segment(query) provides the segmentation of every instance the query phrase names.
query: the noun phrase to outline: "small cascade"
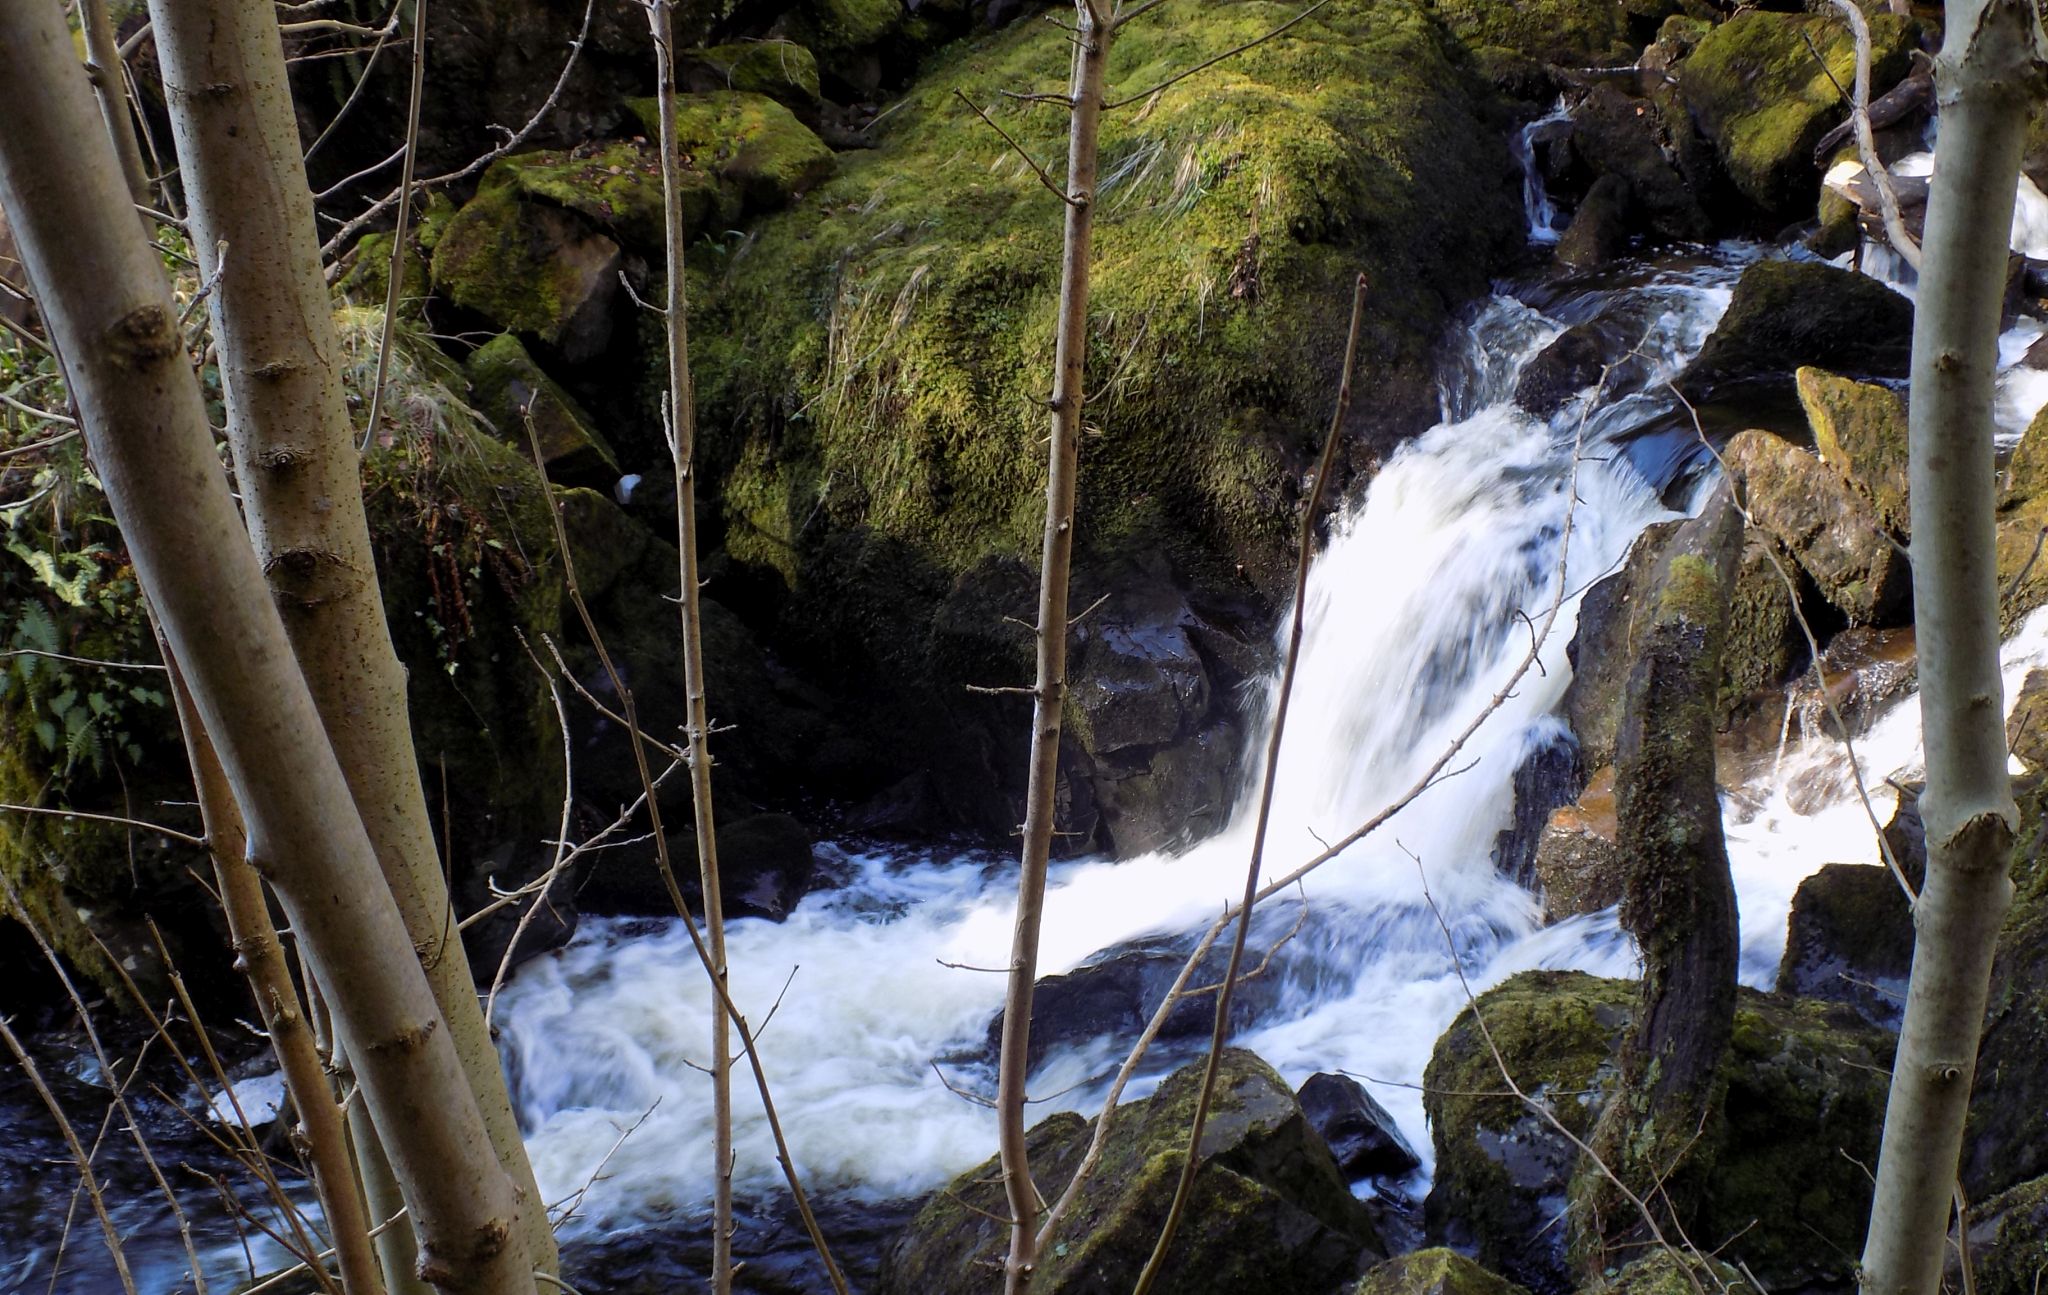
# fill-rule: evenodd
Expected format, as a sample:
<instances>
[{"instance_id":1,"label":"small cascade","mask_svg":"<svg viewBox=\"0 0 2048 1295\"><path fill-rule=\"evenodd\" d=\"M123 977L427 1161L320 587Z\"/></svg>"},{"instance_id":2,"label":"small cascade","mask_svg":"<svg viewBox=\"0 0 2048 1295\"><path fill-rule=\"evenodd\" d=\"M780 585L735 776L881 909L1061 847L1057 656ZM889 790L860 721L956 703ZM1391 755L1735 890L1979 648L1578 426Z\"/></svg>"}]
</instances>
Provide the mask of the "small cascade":
<instances>
[{"instance_id":1,"label":"small cascade","mask_svg":"<svg viewBox=\"0 0 2048 1295\"><path fill-rule=\"evenodd\" d=\"M1511 146L1522 173L1522 191L1531 244L1550 245L1558 242L1562 232L1557 223L1557 212L1548 194L1536 157L1536 146L1571 120L1570 112L1561 98L1548 114L1526 125L1511 137Z\"/></svg>"}]
</instances>

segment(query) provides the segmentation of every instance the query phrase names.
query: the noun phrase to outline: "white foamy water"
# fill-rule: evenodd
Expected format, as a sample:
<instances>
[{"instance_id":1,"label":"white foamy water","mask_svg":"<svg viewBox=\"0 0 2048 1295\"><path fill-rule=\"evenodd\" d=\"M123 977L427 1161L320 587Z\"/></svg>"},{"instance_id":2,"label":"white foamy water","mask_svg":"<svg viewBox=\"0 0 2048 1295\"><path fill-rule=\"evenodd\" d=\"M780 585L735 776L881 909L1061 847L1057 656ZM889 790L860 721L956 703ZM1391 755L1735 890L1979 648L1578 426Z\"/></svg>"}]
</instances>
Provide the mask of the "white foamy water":
<instances>
[{"instance_id":1,"label":"white foamy water","mask_svg":"<svg viewBox=\"0 0 2048 1295\"><path fill-rule=\"evenodd\" d=\"M1632 955L1609 914L1542 930L1536 901L1493 869L1493 840L1512 814L1511 775L1526 754L1561 731L1553 714L1570 677L1566 653L1581 592L1616 565L1644 524L1672 515L1632 464L1630 438L1669 410L1661 384L1712 329L1745 253L1701 267L1643 274L1624 288L1567 296L1553 317L1498 298L1473 323L1470 348L1445 377L1447 421L1395 454L1334 532L1310 574L1305 637L1267 857L1276 876L1372 816L1407 788L1508 682L1557 592L1579 402L1545 423L1507 401L1517 369L1568 324L1623 304L1646 357L1618 375L1586 426L1560 616L1532 669L1450 766L1459 771L1304 883L1309 917L1274 965L1277 1001L1241 1039L1295 1080L1333 1066L1414 1084L1436 1038L1464 1001L1441 933L1423 898L1423 869L1479 987L1530 966L1571 966L1629 975ZM960 1086L987 1090L991 1076L975 1061L1003 992L1001 976L944 966L1002 967L1009 948L1015 864L867 856L848 888L809 897L786 924L738 921L729 930L734 995L757 1021L798 969L761 1046L790 1143L807 1179L822 1189L878 1198L920 1193L990 1154L996 1135L993 1114L947 1090L934 1061ZM602 1228L701 1206L708 1195L709 1084L702 1073L710 1007L688 939L670 924L590 922L565 953L526 966L500 999L497 1015L544 1192L553 1200L579 1188L633 1120L647 1120L615 1153L581 1208L582 1226ZM1203 926L1243 885L1250 815L1242 812L1225 832L1182 853L1063 865L1047 899L1041 971L1057 974L1136 937L1179 934ZM1100 1077L1128 1041L1106 1041L1050 1057L1031 1085L1054 1108L1093 1109ZM780 1176L744 1067L736 1086L740 1190L774 1192ZM1428 1153L1418 1096L1392 1083L1375 1088L1419 1152ZM1254 924L1255 951L1293 924L1292 898Z\"/></svg>"}]
</instances>

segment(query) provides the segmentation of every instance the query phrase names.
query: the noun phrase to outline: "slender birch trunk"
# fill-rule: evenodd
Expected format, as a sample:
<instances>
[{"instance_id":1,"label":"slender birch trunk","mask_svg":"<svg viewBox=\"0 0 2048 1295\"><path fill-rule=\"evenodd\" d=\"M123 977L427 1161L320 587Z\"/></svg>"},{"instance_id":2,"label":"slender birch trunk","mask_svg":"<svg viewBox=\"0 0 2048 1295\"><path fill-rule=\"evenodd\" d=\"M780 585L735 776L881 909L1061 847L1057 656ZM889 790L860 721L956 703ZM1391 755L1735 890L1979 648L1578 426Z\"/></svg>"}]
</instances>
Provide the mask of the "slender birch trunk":
<instances>
[{"instance_id":1,"label":"slender birch trunk","mask_svg":"<svg viewBox=\"0 0 2048 1295\"><path fill-rule=\"evenodd\" d=\"M209 301L228 412L228 430L250 534L328 734L484 1115L498 1159L525 1199L523 1243L537 1270L556 1272L557 1253L478 999L440 868L406 710L406 681L385 621L361 495L359 460L338 378L338 352L275 10L266 0L153 0L152 17L197 257L216 287ZM386 1275L395 1292L417 1287L393 1262ZM388 1218L396 1202L372 1199L375 1213ZM384 1248L402 1262L402 1236ZM224 265L212 264L222 243L228 248Z\"/></svg>"},{"instance_id":2,"label":"slender birch trunk","mask_svg":"<svg viewBox=\"0 0 2048 1295\"><path fill-rule=\"evenodd\" d=\"M708 746L708 718L701 627L694 482L695 400L689 366L683 220L673 72L672 0L651 0L649 15L657 57L657 90L664 198L667 291L664 305L668 352L668 429L678 493L678 547L680 558L680 609L687 708L687 739L706 941L713 972L721 987L728 981ZM712 989L712 1047L714 1195L714 1293L725 1295L732 1289L732 1181L733 1169L730 1024L719 988Z\"/></svg>"},{"instance_id":3,"label":"slender birch trunk","mask_svg":"<svg viewBox=\"0 0 2048 1295\"><path fill-rule=\"evenodd\" d=\"M383 1295L384 1288L341 1113L323 1066L263 892L262 879L246 861L247 832L227 777L201 721L183 676L160 633L159 642L166 661L219 892L239 970L246 976L298 1117L294 1138L302 1142L346 1295Z\"/></svg>"},{"instance_id":4,"label":"slender birch trunk","mask_svg":"<svg viewBox=\"0 0 2048 1295\"><path fill-rule=\"evenodd\" d=\"M87 53L87 67L94 93L133 202L139 206L151 205L150 185L130 110L117 41L105 0L81 0L80 20Z\"/></svg>"},{"instance_id":5,"label":"slender birch trunk","mask_svg":"<svg viewBox=\"0 0 2048 1295\"><path fill-rule=\"evenodd\" d=\"M1030 1028L1050 847L1054 829L1059 747L1065 698L1068 614L1079 442L1082 423L1095 187L1107 60L1114 29L1093 0L1075 0L1076 24L1070 84L1070 129L1064 241L1042 556L1032 737L1017 909L1000 1047L998 1099L1000 1159L1011 1223L1011 1244L1005 1267L1005 1290L1011 1295L1026 1291L1035 1268L1037 1221L1042 1205L1027 1162L1026 1111Z\"/></svg>"},{"instance_id":6,"label":"slender birch trunk","mask_svg":"<svg viewBox=\"0 0 2048 1295\"><path fill-rule=\"evenodd\" d=\"M519 1234L520 1200L493 1153L484 1123L423 972L405 951L409 939L307 689L215 457L202 396L182 344L163 267L134 221L117 158L108 144L57 5L0 4L0 204L10 213L53 340L64 355L88 448L139 575L247 820L249 860L271 883L330 998L337 1028L355 1058L368 1104L406 1188L428 1279L449 1295L534 1295L537 1286Z\"/></svg>"},{"instance_id":7,"label":"slender birch trunk","mask_svg":"<svg viewBox=\"0 0 2048 1295\"><path fill-rule=\"evenodd\" d=\"M1915 953L1895 1063L1860 1281L1865 1295L1931 1295L1937 1287L1996 941L2013 889L2008 873L2017 820L2007 769L1995 572L1993 402L1999 327L2017 175L2030 110L2038 104L2048 54L2034 0L1961 0L1948 6L1945 43L1935 69L1942 135L1928 206L1913 344L1909 438L1913 572L1927 776L1921 800L1929 857L1925 884L1915 906Z\"/></svg>"}]
</instances>

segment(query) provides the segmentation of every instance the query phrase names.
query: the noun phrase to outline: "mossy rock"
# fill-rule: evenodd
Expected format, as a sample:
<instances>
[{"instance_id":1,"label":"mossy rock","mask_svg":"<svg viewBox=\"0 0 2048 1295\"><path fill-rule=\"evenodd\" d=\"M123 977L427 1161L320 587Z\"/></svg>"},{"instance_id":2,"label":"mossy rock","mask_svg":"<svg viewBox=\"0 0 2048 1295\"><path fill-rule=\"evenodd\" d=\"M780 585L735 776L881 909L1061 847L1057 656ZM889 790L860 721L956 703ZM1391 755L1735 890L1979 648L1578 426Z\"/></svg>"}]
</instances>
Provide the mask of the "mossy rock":
<instances>
[{"instance_id":1,"label":"mossy rock","mask_svg":"<svg viewBox=\"0 0 2048 1295\"><path fill-rule=\"evenodd\" d=\"M1741 990L1726 1067L1725 1136L1700 1192L1701 1216L1687 1224L1694 1234L1734 1239L1722 1254L1747 1265L1773 1290L1846 1280L1860 1247L1869 1205L1868 1179L1843 1153L1865 1162L1875 1154L1887 1086L1891 1039L1837 1006ZM1576 1148L1513 1096L1479 1096L1504 1091L1497 1065L1468 1008L1439 1040L1425 1075L1426 1104L1437 1152L1436 1178L1425 1208L1429 1239L1470 1252L1480 1263L1542 1295L1573 1289L1559 1215L1578 1159ZM1612 1054L1627 1031L1639 991L1634 982L1603 980L1576 972L1521 972L1478 998L1477 1007L1516 1082L1582 1140L1592 1130L1614 1077Z\"/></svg>"},{"instance_id":2,"label":"mossy rock","mask_svg":"<svg viewBox=\"0 0 2048 1295\"><path fill-rule=\"evenodd\" d=\"M1813 209L1818 173L1812 153L1822 136L1848 113L1840 87L1852 84L1855 70L1854 42L1845 24L1827 16L1751 11L1737 14L1705 36L1679 66L1680 91L1701 131L1713 142L1722 164L1737 190L1769 219L1788 219ZM1914 20L1887 13L1872 15L1872 96L1881 94L1906 75L1919 32Z\"/></svg>"},{"instance_id":3,"label":"mossy rock","mask_svg":"<svg viewBox=\"0 0 2048 1295\"><path fill-rule=\"evenodd\" d=\"M2001 595L2001 627L2010 634L2030 611L2048 601L2048 562L2041 561L2044 539L2048 539L2048 408L2034 417L2009 459L2003 476L1997 524L1997 577Z\"/></svg>"},{"instance_id":4,"label":"mossy rock","mask_svg":"<svg viewBox=\"0 0 2048 1295\"><path fill-rule=\"evenodd\" d=\"M421 212L411 226L410 246L402 266L398 305L402 318L418 322L431 289L429 266L432 250L457 210L447 196L437 191L428 196ZM364 235L346 253L334 290L348 304L381 309L386 303L393 234L379 231Z\"/></svg>"},{"instance_id":5,"label":"mossy rock","mask_svg":"<svg viewBox=\"0 0 2048 1295\"><path fill-rule=\"evenodd\" d=\"M1626 181L1632 202L1646 227L1662 238L1700 242L1712 233L1712 225L1692 187L1673 160L1692 128L1682 113L1674 122L1658 100L1636 97L1604 82L1591 88L1573 110L1570 143L1571 156L1602 180L1611 175Z\"/></svg>"},{"instance_id":6,"label":"mossy rock","mask_svg":"<svg viewBox=\"0 0 2048 1295\"><path fill-rule=\"evenodd\" d=\"M693 91L727 90L765 95L800 115L816 113L822 101L817 60L808 48L787 39L726 44L682 52L679 57L681 81Z\"/></svg>"},{"instance_id":7,"label":"mossy rock","mask_svg":"<svg viewBox=\"0 0 2048 1295\"><path fill-rule=\"evenodd\" d=\"M2015 894L1998 942L1985 1029L1980 1048L1962 1161L1963 1186L1970 1197L1980 1199L2048 1174L2048 1054L2048 859L2048 780L2036 777L2017 784L2021 828L2012 863Z\"/></svg>"},{"instance_id":8,"label":"mossy rock","mask_svg":"<svg viewBox=\"0 0 2048 1295\"><path fill-rule=\"evenodd\" d=\"M2048 1176L2031 1181L1972 1206L1969 1245L1976 1291L1981 1295L2033 1295L2041 1288L2043 1272L2048 1272Z\"/></svg>"},{"instance_id":9,"label":"mossy rock","mask_svg":"<svg viewBox=\"0 0 2048 1295\"><path fill-rule=\"evenodd\" d=\"M740 91L718 91L677 97L676 146L697 167L712 174L736 193L745 212L774 210L829 178L836 164L832 151L784 105L762 94ZM651 138L658 138L660 123L657 102L651 98L630 100L629 106Z\"/></svg>"},{"instance_id":10,"label":"mossy rock","mask_svg":"<svg viewBox=\"0 0 2048 1295\"><path fill-rule=\"evenodd\" d=\"M1398 1257L1376 1267L1359 1282L1349 1295L1528 1295L1522 1288L1487 1270L1468 1258L1448 1248L1433 1247Z\"/></svg>"},{"instance_id":11,"label":"mossy rock","mask_svg":"<svg viewBox=\"0 0 2048 1295\"><path fill-rule=\"evenodd\" d=\"M1801 597L1811 582L1795 565L1777 555L1768 539L1747 528L1732 594L1727 635L1723 657L1723 710L1732 711L1755 694L1776 688L1798 674L1810 657L1810 646L1799 621L1805 610Z\"/></svg>"},{"instance_id":12,"label":"mossy rock","mask_svg":"<svg viewBox=\"0 0 2048 1295\"><path fill-rule=\"evenodd\" d=\"M1908 430L1905 402L1890 388L1843 378L1813 367L1802 367L1796 375L1797 390L1821 458L1871 504L1883 525L1902 538L1910 533L1907 462Z\"/></svg>"},{"instance_id":13,"label":"mossy rock","mask_svg":"<svg viewBox=\"0 0 2048 1295\"><path fill-rule=\"evenodd\" d=\"M611 447L576 401L538 366L515 336L505 333L472 352L463 365L470 397L502 441L523 457L529 453L528 420L550 477L562 481L585 481L608 485L619 473L619 463Z\"/></svg>"},{"instance_id":14,"label":"mossy rock","mask_svg":"<svg viewBox=\"0 0 2048 1295\"><path fill-rule=\"evenodd\" d=\"M1729 1263L1665 1248L1628 1263L1581 1290L1580 1295L1699 1295L1702 1290L1716 1292L1720 1295L1763 1295L1757 1286Z\"/></svg>"},{"instance_id":15,"label":"mossy rock","mask_svg":"<svg viewBox=\"0 0 2048 1295\"><path fill-rule=\"evenodd\" d=\"M580 216L552 204L526 201L512 178L517 169L494 170L495 180L489 180L450 222L434 252L430 269L436 290L461 307L477 313L501 329L531 335L575 362L595 357L610 340L618 271L623 264L619 245Z\"/></svg>"},{"instance_id":16,"label":"mossy rock","mask_svg":"<svg viewBox=\"0 0 2048 1295\"><path fill-rule=\"evenodd\" d=\"M1223 1057L1187 1217L1160 1275L1161 1287L1181 1295L1235 1295L1252 1289L1279 1295L1322 1295L1384 1254L1372 1224L1280 1076L1250 1052L1229 1048ZM1120 1108L1096 1170L1050 1247L1041 1253L1032 1289L1054 1295L1127 1289L1149 1257L1181 1169L1203 1064L1197 1062L1172 1074L1152 1098ZM1000 1221L1006 1208L996 1160L990 1160L934 1195L886 1256L879 1290L885 1295L980 1295L1001 1290L1008 1229ZM1027 1140L1035 1177L1049 1189L1068 1180L1092 1136L1090 1123L1075 1115L1060 1113L1032 1128Z\"/></svg>"},{"instance_id":17,"label":"mossy rock","mask_svg":"<svg viewBox=\"0 0 2048 1295\"><path fill-rule=\"evenodd\" d=\"M1805 365L1862 378L1903 378L1909 373L1913 304L1897 292L1864 275L1813 261L1767 260L1749 267L1738 281L1727 310L1695 358L1680 375L1677 385L1694 402L1758 393L1793 392L1795 371Z\"/></svg>"},{"instance_id":18,"label":"mossy rock","mask_svg":"<svg viewBox=\"0 0 2048 1295\"><path fill-rule=\"evenodd\" d=\"M1282 36L1161 95L1144 113L1115 113L1105 121L1088 369L1102 393L1092 406L1077 530L1085 553L1159 545L1177 558L1205 561L1209 580L1235 585L1238 560L1262 583L1291 566L1292 485L1333 394L1343 311L1360 270L1373 282L1362 369L1403 428L1433 416L1428 345L1454 303L1484 288L1484 266L1520 240L1504 134L1462 55L1408 0L1340 0ZM752 246L730 258L700 257L698 376L703 405L734 556L800 583L822 537L854 529L910 547L950 579L990 556L1035 555L1042 518L1042 397L1050 376L1062 207L1014 153L952 95L988 104L1025 149L1048 159L1064 147L1065 117L1040 106L1001 107L996 91L1056 81L1066 70L1065 35L1048 24L1018 24L946 55L875 132L877 148L845 158L839 175L788 214L762 223ZM1130 92L1266 32L1292 13L1273 3L1214 3L1170 23L1135 23L1111 53L1111 93ZM1468 214L1454 234L1439 216L1448 209Z\"/></svg>"},{"instance_id":19,"label":"mossy rock","mask_svg":"<svg viewBox=\"0 0 2048 1295\"><path fill-rule=\"evenodd\" d=\"M903 26L907 17L904 0L799 0L777 26L801 43L829 58L869 50Z\"/></svg>"},{"instance_id":20,"label":"mossy rock","mask_svg":"<svg viewBox=\"0 0 2048 1295\"><path fill-rule=\"evenodd\" d=\"M485 177L484 188L508 187L525 198L568 208L611 232L622 244L644 251L659 251L665 240L663 185L658 148L643 138L514 155L495 164ZM737 194L687 154L679 167L678 178L686 237L728 224L740 214Z\"/></svg>"},{"instance_id":21,"label":"mossy rock","mask_svg":"<svg viewBox=\"0 0 2048 1295\"><path fill-rule=\"evenodd\" d=\"M1722 454L1730 472L1739 480L1750 521L1810 577L1826 600L1854 625L1891 626L1910 621L1911 573L1906 559L1870 504L1812 453L1761 429L1750 429L1732 438Z\"/></svg>"},{"instance_id":22,"label":"mossy rock","mask_svg":"<svg viewBox=\"0 0 2048 1295\"><path fill-rule=\"evenodd\" d=\"M1471 46L1501 48L1544 62L1579 67L1591 65L1627 66L1650 41L1666 18L1688 7L1677 0L1537 0L1520 4L1502 4L1494 0L1430 0L1430 6L1452 31Z\"/></svg>"}]
</instances>

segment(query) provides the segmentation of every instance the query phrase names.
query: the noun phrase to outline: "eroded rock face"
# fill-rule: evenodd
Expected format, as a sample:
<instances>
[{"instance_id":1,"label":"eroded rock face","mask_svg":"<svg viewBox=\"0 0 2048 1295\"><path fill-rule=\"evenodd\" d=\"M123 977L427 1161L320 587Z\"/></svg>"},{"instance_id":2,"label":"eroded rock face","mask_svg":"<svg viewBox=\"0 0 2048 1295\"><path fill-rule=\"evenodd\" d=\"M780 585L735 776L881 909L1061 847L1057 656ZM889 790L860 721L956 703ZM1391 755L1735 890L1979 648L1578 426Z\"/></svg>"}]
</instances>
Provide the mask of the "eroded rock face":
<instances>
[{"instance_id":1,"label":"eroded rock face","mask_svg":"<svg viewBox=\"0 0 2048 1295\"><path fill-rule=\"evenodd\" d=\"M1743 990L1739 994L1723 1110L1727 1133L1709 1156L1698 1226L1714 1236L1735 1237L1721 1257L1747 1265L1770 1290L1847 1282L1868 1219L1869 1181L1842 1153L1864 1160L1875 1153L1886 1092L1891 1040L1840 1007ZM1500 1071L1466 1011L1439 1041L1424 1079L1439 1167L1426 1209L1430 1240L1471 1252L1480 1263L1540 1294L1574 1290L1558 1217L1578 1161L1576 1150L1542 1118L1511 1098L1455 1095L1500 1091ZM1627 1029L1637 986L1573 973L1525 972L1479 997L1478 1008L1516 1081L1582 1139L1594 1126L1613 1076L1611 1053Z\"/></svg>"},{"instance_id":2,"label":"eroded rock face","mask_svg":"<svg viewBox=\"0 0 2048 1295\"><path fill-rule=\"evenodd\" d=\"M1811 577L1827 601L1854 624L1888 626L1910 620L1911 578L1906 558L1867 502L1815 455L1760 429L1738 434L1722 453L1726 463L1742 482L1744 500L1751 520Z\"/></svg>"},{"instance_id":3,"label":"eroded rock face","mask_svg":"<svg viewBox=\"0 0 2048 1295\"><path fill-rule=\"evenodd\" d=\"M1224 1055L1189 1214L1161 1275L1161 1288L1183 1295L1235 1295L1254 1290L1280 1295L1323 1295L1384 1255L1365 1207L1352 1197L1335 1163L1280 1076L1250 1052L1230 1048ZM1151 1098L1121 1109L1105 1145L1100 1169L1080 1196L1055 1244L1042 1254L1032 1288L1055 1295L1128 1289L1150 1254L1178 1175L1202 1067L1199 1062L1173 1074ZM1004 1194L993 1159L933 1196L888 1254L878 1288L882 1295L981 1295L1002 1290L1002 1259L1007 1249ZM1047 1186L1068 1181L1088 1142L1092 1126L1077 1116L1061 1113L1032 1128L1027 1139L1035 1175Z\"/></svg>"}]
</instances>

